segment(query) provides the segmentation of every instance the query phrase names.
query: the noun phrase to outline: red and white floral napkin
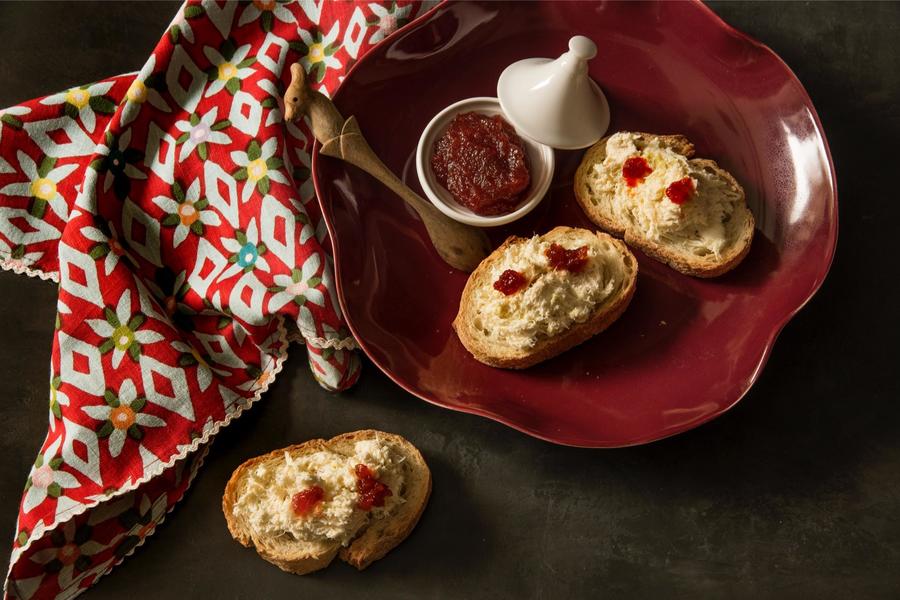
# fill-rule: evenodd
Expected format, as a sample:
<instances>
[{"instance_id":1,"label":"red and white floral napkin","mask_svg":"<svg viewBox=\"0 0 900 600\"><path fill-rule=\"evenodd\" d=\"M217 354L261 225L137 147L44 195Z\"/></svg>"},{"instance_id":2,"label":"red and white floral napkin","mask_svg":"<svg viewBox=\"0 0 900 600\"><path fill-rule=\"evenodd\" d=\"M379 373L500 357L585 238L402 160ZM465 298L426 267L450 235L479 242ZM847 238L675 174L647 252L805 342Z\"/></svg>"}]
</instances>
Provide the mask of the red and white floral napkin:
<instances>
[{"instance_id":1,"label":"red and white floral napkin","mask_svg":"<svg viewBox=\"0 0 900 600\"><path fill-rule=\"evenodd\" d=\"M313 375L326 388L340 390L355 382L360 366L337 303L323 226L308 171L313 139L307 127L283 123L281 99L291 63L300 60L321 91L335 91L347 69L374 44L425 9L419 2L258 1L243 3L190 0L182 8L140 72L79 87L0 111L0 266L59 283L59 300L50 369L48 434L25 486L5 590L11 598L70 598L83 591L140 545L186 492L215 433L260 397L280 370L292 340L305 341Z\"/></svg>"}]
</instances>

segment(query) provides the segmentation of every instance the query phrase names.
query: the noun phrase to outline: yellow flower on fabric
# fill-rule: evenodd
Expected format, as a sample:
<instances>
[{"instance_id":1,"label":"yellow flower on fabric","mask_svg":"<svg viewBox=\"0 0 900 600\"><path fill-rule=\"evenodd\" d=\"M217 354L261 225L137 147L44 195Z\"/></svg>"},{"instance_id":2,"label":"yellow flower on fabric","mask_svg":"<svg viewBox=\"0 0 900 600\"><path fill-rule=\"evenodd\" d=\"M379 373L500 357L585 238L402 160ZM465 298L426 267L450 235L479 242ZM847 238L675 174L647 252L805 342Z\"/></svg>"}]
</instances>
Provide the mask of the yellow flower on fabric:
<instances>
[{"instance_id":1,"label":"yellow flower on fabric","mask_svg":"<svg viewBox=\"0 0 900 600\"><path fill-rule=\"evenodd\" d=\"M124 325L123 325L116 328L110 337L113 342L115 348L123 352L127 351L134 340L134 334L131 329Z\"/></svg>"},{"instance_id":2,"label":"yellow flower on fabric","mask_svg":"<svg viewBox=\"0 0 900 600\"><path fill-rule=\"evenodd\" d=\"M80 110L81 109L88 105L91 96L88 90L80 88L76 88L65 92L65 101Z\"/></svg>"},{"instance_id":3,"label":"yellow flower on fabric","mask_svg":"<svg viewBox=\"0 0 900 600\"><path fill-rule=\"evenodd\" d=\"M246 151L232 151L231 156L232 160L239 168L232 175L236 181L245 181L241 194L241 202L247 202L255 189L262 195L269 194L271 181L285 184L290 183L281 170L284 165L283 160L276 156L277 150L277 139L273 137L261 145L255 140L251 140L248 145Z\"/></svg>"},{"instance_id":4,"label":"yellow flower on fabric","mask_svg":"<svg viewBox=\"0 0 900 600\"><path fill-rule=\"evenodd\" d=\"M31 185L31 195L36 198L45 202L48 202L56 197L57 193L57 183L48 177L41 177L33 181Z\"/></svg>"},{"instance_id":5,"label":"yellow flower on fabric","mask_svg":"<svg viewBox=\"0 0 900 600\"><path fill-rule=\"evenodd\" d=\"M298 31L300 40L295 40L290 43L291 49L301 54L300 62L306 71L315 77L315 81L320 84L323 80L327 69L337 69L342 67L341 63L335 55L342 45L337 39L340 30L336 22L328 33L324 34L315 27L308 31L299 26Z\"/></svg>"},{"instance_id":6,"label":"yellow flower on fabric","mask_svg":"<svg viewBox=\"0 0 900 600\"><path fill-rule=\"evenodd\" d=\"M40 100L41 104L47 106L62 105L64 114L71 119L76 119L80 121L87 133L93 133L97 124L97 113L104 115L112 115L116 110L116 105L111 98L105 95L109 92L113 85L114 81L106 81L74 88L48 96Z\"/></svg>"},{"instance_id":7,"label":"yellow flower on fabric","mask_svg":"<svg viewBox=\"0 0 900 600\"><path fill-rule=\"evenodd\" d=\"M57 215L64 220L68 218L68 205L63 196L59 191L58 186L64 179L79 167L75 162L58 167L56 157L44 156L39 165L25 152L18 150L16 154L21 172L25 176L25 180L14 182L0 188L0 195L19 196L29 197L31 200L28 211L32 216L43 220L47 206Z\"/></svg>"},{"instance_id":8,"label":"yellow flower on fabric","mask_svg":"<svg viewBox=\"0 0 900 600\"><path fill-rule=\"evenodd\" d=\"M247 170L248 180L255 183L268 175L268 169L265 160L261 159L252 160L247 166Z\"/></svg>"},{"instance_id":9,"label":"yellow flower on fabric","mask_svg":"<svg viewBox=\"0 0 900 600\"><path fill-rule=\"evenodd\" d=\"M321 43L317 43L309 46L307 57L308 60L311 65L321 62L325 59L325 53L323 45Z\"/></svg>"},{"instance_id":10,"label":"yellow flower on fabric","mask_svg":"<svg viewBox=\"0 0 900 600\"><path fill-rule=\"evenodd\" d=\"M127 100L134 103L141 104L147 100L148 92L145 83L136 78L130 86L126 93Z\"/></svg>"},{"instance_id":11,"label":"yellow flower on fabric","mask_svg":"<svg viewBox=\"0 0 900 600\"><path fill-rule=\"evenodd\" d=\"M146 315L139 311L131 312L131 290L126 290L121 296L115 308L107 306L104 310L104 319L86 319L86 324L99 336L105 340L97 347L102 355L112 352L112 367L117 370L122 359L127 354L134 363L139 363L142 353L142 349L145 345L157 343L165 337L160 333L144 327L147 321Z\"/></svg>"},{"instance_id":12,"label":"yellow flower on fabric","mask_svg":"<svg viewBox=\"0 0 900 600\"><path fill-rule=\"evenodd\" d=\"M145 104L149 104L158 111L171 114L172 109L163 97L160 92L166 89L165 76L165 71L156 71L156 55L151 55L143 68L131 82L126 92L122 110L120 124L124 126L135 120ZM177 29L178 25L174 25L172 29Z\"/></svg>"},{"instance_id":13,"label":"yellow flower on fabric","mask_svg":"<svg viewBox=\"0 0 900 600\"><path fill-rule=\"evenodd\" d=\"M227 81L237 76L238 72L237 68L233 63L225 62L218 66L218 79L222 81Z\"/></svg>"},{"instance_id":14,"label":"yellow flower on fabric","mask_svg":"<svg viewBox=\"0 0 900 600\"><path fill-rule=\"evenodd\" d=\"M237 48L232 40L228 39L224 41L218 49L210 46L204 46L203 53L210 62L210 66L206 71L209 83L204 96L209 97L219 93L223 88L233 97L241 88L241 81L252 75L255 71L250 67L256 63L256 56L248 56L252 45L246 44Z\"/></svg>"}]
</instances>

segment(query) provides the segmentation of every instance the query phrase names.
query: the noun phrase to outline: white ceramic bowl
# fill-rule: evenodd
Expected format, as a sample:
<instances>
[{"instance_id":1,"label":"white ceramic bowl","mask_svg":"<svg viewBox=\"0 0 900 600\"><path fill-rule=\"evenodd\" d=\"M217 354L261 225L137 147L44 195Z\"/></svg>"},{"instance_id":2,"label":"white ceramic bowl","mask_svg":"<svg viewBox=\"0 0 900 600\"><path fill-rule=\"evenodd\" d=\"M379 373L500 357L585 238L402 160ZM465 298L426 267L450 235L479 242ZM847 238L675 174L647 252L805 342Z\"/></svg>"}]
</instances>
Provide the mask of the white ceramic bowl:
<instances>
[{"instance_id":1,"label":"white ceramic bowl","mask_svg":"<svg viewBox=\"0 0 900 600\"><path fill-rule=\"evenodd\" d=\"M436 115L423 131L418 144L416 156L416 167L419 180L427 198L444 214L457 221L471 225L483 227L499 226L519 219L535 208L545 196L551 182L555 166L554 150L529 138L517 130L518 135L522 138L527 153L531 182L525 196L517 207L511 212L498 215L486 216L479 215L456 202L450 192L437 181L431 166L434 144L445 131L452 119L459 113L474 112L490 116L499 114L504 116L498 98L476 97L459 101L449 106Z\"/></svg>"}]
</instances>

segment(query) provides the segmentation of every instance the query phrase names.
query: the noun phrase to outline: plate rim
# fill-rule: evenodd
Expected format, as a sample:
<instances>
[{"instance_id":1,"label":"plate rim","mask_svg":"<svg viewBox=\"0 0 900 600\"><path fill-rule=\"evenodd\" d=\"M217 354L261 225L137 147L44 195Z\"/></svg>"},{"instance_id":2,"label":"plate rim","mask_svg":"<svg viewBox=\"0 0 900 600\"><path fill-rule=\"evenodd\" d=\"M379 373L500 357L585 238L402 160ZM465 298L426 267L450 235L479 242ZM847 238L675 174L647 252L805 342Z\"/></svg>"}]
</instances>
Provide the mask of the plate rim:
<instances>
[{"instance_id":1,"label":"plate rim","mask_svg":"<svg viewBox=\"0 0 900 600\"><path fill-rule=\"evenodd\" d=\"M337 237L331 219L322 202L324 182L320 183L318 173L320 143L315 139L312 149L310 169L317 202L328 232L332 251L335 287L344 319L359 347L376 367L393 382L408 393L432 405L457 412L475 415L492 420L542 441L564 446L597 449L609 449L633 447L661 441L691 430L722 416L739 404L757 382L769 359L778 337L789 322L805 307L821 288L833 265L839 232L839 202L836 171L828 139L815 106L804 85L787 63L770 47L728 23L701 0L692 0L684 4L700 8L701 13L723 31L757 48L781 65L796 85L803 101L809 108L817 132L821 138L830 176L832 200L831 205L833 217L828 230L829 245L826 266L814 281L805 298L780 319L769 334L752 374L741 384L743 388L733 401L714 412L656 434L639 436L625 442L607 442L583 439L576 436L552 436L520 424L500 414L475 407L455 405L425 395L413 389L376 360L351 321L341 281L339 254L334 241ZM381 41L352 65L345 75L342 83L331 96L336 103L344 88L343 84L357 69L374 58L374 51L452 4L453 0L445 0L420 15Z\"/></svg>"}]
</instances>

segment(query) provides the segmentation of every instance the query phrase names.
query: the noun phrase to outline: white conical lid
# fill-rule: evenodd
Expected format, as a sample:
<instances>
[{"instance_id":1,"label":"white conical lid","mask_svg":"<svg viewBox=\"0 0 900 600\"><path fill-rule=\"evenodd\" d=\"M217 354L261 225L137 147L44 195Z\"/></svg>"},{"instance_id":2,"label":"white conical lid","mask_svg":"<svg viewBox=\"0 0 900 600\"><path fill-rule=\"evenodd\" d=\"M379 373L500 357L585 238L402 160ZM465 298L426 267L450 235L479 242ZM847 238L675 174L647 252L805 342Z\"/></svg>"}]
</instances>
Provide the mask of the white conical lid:
<instances>
[{"instance_id":1,"label":"white conical lid","mask_svg":"<svg viewBox=\"0 0 900 600\"><path fill-rule=\"evenodd\" d=\"M610 119L608 102L599 87L588 76L587 62L596 56L597 46L585 36L575 36L569 40L569 50L556 59L535 58L518 61L505 69L498 80L498 95L503 112L518 131L539 142L558 149L579 149L592 145L606 133Z\"/></svg>"}]
</instances>

